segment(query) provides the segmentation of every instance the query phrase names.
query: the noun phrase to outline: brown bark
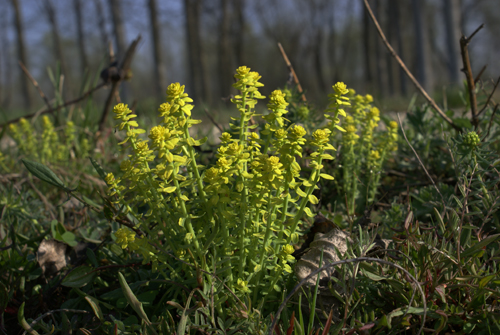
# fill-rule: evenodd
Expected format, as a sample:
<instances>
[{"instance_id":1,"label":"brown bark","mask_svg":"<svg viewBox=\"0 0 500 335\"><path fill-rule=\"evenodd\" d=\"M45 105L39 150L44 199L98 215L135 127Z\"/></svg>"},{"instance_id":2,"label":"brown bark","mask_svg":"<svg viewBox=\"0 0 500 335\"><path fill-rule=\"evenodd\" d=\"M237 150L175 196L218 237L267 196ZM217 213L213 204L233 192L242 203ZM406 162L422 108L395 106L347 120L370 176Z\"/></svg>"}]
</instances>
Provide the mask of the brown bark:
<instances>
[{"instance_id":1,"label":"brown bark","mask_svg":"<svg viewBox=\"0 0 500 335\"><path fill-rule=\"evenodd\" d=\"M156 98L161 101L163 92L166 89L164 80L165 74L165 65L163 61L162 54L161 32L161 27L158 21L158 11L157 0L149 0L150 27L151 31L154 62L153 66L155 91Z\"/></svg>"},{"instance_id":2,"label":"brown bark","mask_svg":"<svg viewBox=\"0 0 500 335\"><path fill-rule=\"evenodd\" d=\"M80 61L80 69L82 76L84 75L86 70L88 67L88 60L85 48L84 34L83 27L82 11L81 6L82 5L81 0L73 0L73 4L76 18L77 32L77 37L79 53Z\"/></svg>"},{"instance_id":3,"label":"brown bark","mask_svg":"<svg viewBox=\"0 0 500 335\"><path fill-rule=\"evenodd\" d=\"M20 8L18 0L11 0L12 5L14 9L15 26L17 35L17 55L18 59L26 65L28 64L25 45L23 29L23 24L22 24ZM24 106L26 109L30 109L32 105L31 93L29 89L29 79L25 77L20 69L20 77L24 99Z\"/></svg>"}]
</instances>

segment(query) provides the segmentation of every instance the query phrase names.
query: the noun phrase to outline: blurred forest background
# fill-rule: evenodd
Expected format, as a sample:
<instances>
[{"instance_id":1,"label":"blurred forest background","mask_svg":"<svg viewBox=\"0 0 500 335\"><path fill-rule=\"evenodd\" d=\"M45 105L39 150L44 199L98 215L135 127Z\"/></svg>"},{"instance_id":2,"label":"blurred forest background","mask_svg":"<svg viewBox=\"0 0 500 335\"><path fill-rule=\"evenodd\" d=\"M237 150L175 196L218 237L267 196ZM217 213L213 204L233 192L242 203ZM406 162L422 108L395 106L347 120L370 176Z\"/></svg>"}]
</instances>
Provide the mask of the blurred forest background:
<instances>
[{"instance_id":1,"label":"blurred forest background","mask_svg":"<svg viewBox=\"0 0 500 335\"><path fill-rule=\"evenodd\" d=\"M289 80L289 72L277 47L277 42L281 43L294 67L309 100L323 102L335 81L343 81L361 93L370 93L383 101L405 101L416 91L382 44L360 0L78 0L0 0L0 118L4 120L32 112L45 106L36 90L18 65L18 59L24 63L50 100L54 90L47 74L47 67L54 69L59 61L64 78L63 98L69 100L78 97L85 77L95 78L108 64L108 43L112 42L118 59L122 58L130 42L141 33L142 37L132 63L133 78L121 89L122 100L152 105L162 101L167 85L172 82L186 84L188 93L195 99L195 104L220 108L232 93L233 72L239 65L246 65L263 75L264 95L283 85ZM441 95L444 87L461 86L464 79L459 44L460 34L470 35L482 22L486 26L474 39L469 47L474 73L478 74L484 65L488 65L481 79L497 78L500 73L500 8L498 0L371 0L370 3L390 42L409 68L428 91ZM94 101L104 101L106 91L97 92Z\"/></svg>"}]
</instances>

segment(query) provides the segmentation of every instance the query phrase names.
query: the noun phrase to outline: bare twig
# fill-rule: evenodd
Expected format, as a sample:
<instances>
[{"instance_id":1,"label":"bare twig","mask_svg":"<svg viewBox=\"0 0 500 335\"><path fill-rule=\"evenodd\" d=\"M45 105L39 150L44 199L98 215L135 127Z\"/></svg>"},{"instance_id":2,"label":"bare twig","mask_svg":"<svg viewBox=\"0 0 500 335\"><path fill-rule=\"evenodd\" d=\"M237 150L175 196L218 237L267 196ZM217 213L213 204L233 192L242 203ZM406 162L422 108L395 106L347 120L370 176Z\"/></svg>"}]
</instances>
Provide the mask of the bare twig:
<instances>
[{"instance_id":1,"label":"bare twig","mask_svg":"<svg viewBox=\"0 0 500 335\"><path fill-rule=\"evenodd\" d=\"M498 109L500 105L500 104L497 104L494 109L490 118L490 119L489 123L486 137L488 137L490 133L490 131L495 114Z\"/></svg>"},{"instance_id":2,"label":"bare twig","mask_svg":"<svg viewBox=\"0 0 500 335\"><path fill-rule=\"evenodd\" d=\"M475 78L474 81L474 83L477 83L480 79L485 70L486 70L487 66L488 65L484 65L483 67Z\"/></svg>"},{"instance_id":3,"label":"bare twig","mask_svg":"<svg viewBox=\"0 0 500 335\"><path fill-rule=\"evenodd\" d=\"M386 38L367 0L363 0L366 8L375 25L379 35L388 50L398 63L416 87L424 97L438 113L442 118L456 130L460 132L462 127L457 126L439 107L435 101L429 95L412 74L408 69L404 63L394 50Z\"/></svg>"},{"instance_id":4,"label":"bare twig","mask_svg":"<svg viewBox=\"0 0 500 335\"><path fill-rule=\"evenodd\" d=\"M222 126L217 123L214 118L210 113L206 107L204 111L212 123L217 127L221 134L224 132Z\"/></svg>"},{"instance_id":5,"label":"bare twig","mask_svg":"<svg viewBox=\"0 0 500 335\"><path fill-rule=\"evenodd\" d=\"M32 83L35 88L37 89L39 94L44 101L48 109L52 108L51 107L51 105L48 99L41 89L38 83L30 73L23 63L20 61L18 61L19 64L21 68L25 74L29 79Z\"/></svg>"},{"instance_id":6,"label":"bare twig","mask_svg":"<svg viewBox=\"0 0 500 335\"><path fill-rule=\"evenodd\" d=\"M499 85L500 81L500 77L499 77L496 82L485 104L482 109L478 112L477 116L479 116L488 106L491 100L493 95L496 90L498 85Z\"/></svg>"},{"instance_id":7,"label":"bare twig","mask_svg":"<svg viewBox=\"0 0 500 335\"><path fill-rule=\"evenodd\" d=\"M66 107L77 103L83 100L96 91L100 89L106 85L102 83L101 83L86 92L80 97L76 99L72 100L66 102L61 105L34 113L26 116L16 118L9 121L1 125L4 126L18 122L21 118L25 118L25 119L44 114L52 113Z\"/></svg>"},{"instance_id":8,"label":"bare twig","mask_svg":"<svg viewBox=\"0 0 500 335\"><path fill-rule=\"evenodd\" d=\"M279 48L283 58L289 70L293 77L294 81L297 86L298 91L302 94L302 99L305 103L307 100L304 93L298 78L294 70L292 65L287 56L281 44L282 43L278 43L278 48Z\"/></svg>"},{"instance_id":9,"label":"bare twig","mask_svg":"<svg viewBox=\"0 0 500 335\"><path fill-rule=\"evenodd\" d=\"M484 23L473 32L469 38L464 35L461 36L460 41L461 52L463 65L463 70L465 74L467 82L469 94L469 99L471 107L472 119L472 123L476 129L478 125L477 100L475 89L475 81L472 72L468 50L468 45L471 40L474 36L484 25Z\"/></svg>"},{"instance_id":10,"label":"bare twig","mask_svg":"<svg viewBox=\"0 0 500 335\"><path fill-rule=\"evenodd\" d=\"M127 75L128 71L129 71L131 62L137 46L141 38L140 34L130 45L126 52L125 56L121 65L120 68L123 72L124 75L117 80L112 82L112 86L105 104L99 123L99 131L102 132L104 128L110 108L120 85Z\"/></svg>"},{"instance_id":11,"label":"bare twig","mask_svg":"<svg viewBox=\"0 0 500 335\"><path fill-rule=\"evenodd\" d=\"M445 210L446 209L446 205L444 199L444 198L439 189L430 175L415 149L413 147L408 140L405 132L403 126L399 113L397 113L398 118L403 135L407 143L412 150L424 171L434 187L440 196L443 204L443 209Z\"/></svg>"}]
</instances>

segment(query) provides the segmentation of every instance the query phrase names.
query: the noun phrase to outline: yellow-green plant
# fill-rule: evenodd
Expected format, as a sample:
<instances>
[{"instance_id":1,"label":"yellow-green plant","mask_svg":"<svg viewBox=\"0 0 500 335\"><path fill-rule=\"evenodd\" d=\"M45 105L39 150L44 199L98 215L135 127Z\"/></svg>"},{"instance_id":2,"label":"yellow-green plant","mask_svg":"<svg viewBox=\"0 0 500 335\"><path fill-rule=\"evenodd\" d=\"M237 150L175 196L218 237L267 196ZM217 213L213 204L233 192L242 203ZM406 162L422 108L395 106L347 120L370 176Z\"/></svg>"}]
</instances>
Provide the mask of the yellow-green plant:
<instances>
[{"instance_id":1,"label":"yellow-green plant","mask_svg":"<svg viewBox=\"0 0 500 335\"><path fill-rule=\"evenodd\" d=\"M341 129L339 116L346 116L342 108L345 103L345 84L335 84L326 116L330 121L326 128L315 130L309 140L303 127L291 124L284 116L288 111L284 92L277 90L270 95L268 104L269 114L263 116L265 128L259 133L256 125L251 125L250 120L254 117L257 100L266 98L259 93L261 75L244 66L237 69L235 77L237 81L233 86L241 92L232 100L239 112L239 118L233 118L232 133L222 133L215 165L208 167L199 165L194 147L202 144L206 139L195 139L190 135L189 127L200 122L191 118L192 101L179 83L168 86L166 102L159 107L161 124L150 129L146 139L140 135L146 132L132 119L136 117L126 105L120 104L114 107L115 118L120 123L115 127L126 132L125 138L120 144L130 152L127 159L121 163L122 174L118 177L109 172L106 179L109 186L109 194L124 213L135 219L136 227L145 232L145 236L138 237L128 228L120 228L116 233L118 244L139 253L158 270L170 272L171 277L179 276L169 264L171 260L159 248L163 244L180 259L197 265L207 272L224 276L227 286L240 297L246 297L254 305L262 303L266 297L274 291L281 292L284 278L292 272L290 264L294 262L292 244L297 242L299 237L299 223L304 214L313 217L308 203L318 204L318 199L312 194L320 178L333 179L330 175L322 173L322 161L334 158L327 152L335 149L330 143L331 132ZM308 158L313 172L308 176L303 176L297 158L302 157L303 146L307 143L315 149ZM145 204L150 210L139 214L138 207ZM226 294L219 288L218 297L222 298ZM211 284L214 278L207 274L206 279Z\"/></svg>"},{"instance_id":2,"label":"yellow-green plant","mask_svg":"<svg viewBox=\"0 0 500 335\"><path fill-rule=\"evenodd\" d=\"M9 125L9 133L16 143L17 150L19 155L33 159L45 164L49 163L64 162L69 161L71 153L76 144L75 137L75 124L69 120L63 128L63 132L59 134L54 127L51 118L45 114L42 118L42 129L41 133L37 131L35 127L25 118L21 118L19 122ZM89 150L88 140L85 139L86 143L80 144L80 151L84 157Z\"/></svg>"},{"instance_id":3,"label":"yellow-green plant","mask_svg":"<svg viewBox=\"0 0 500 335\"><path fill-rule=\"evenodd\" d=\"M343 134L343 148L342 153L343 179L341 183L343 186L343 191L347 199L347 210L352 216L356 211L356 200L362 200L362 203L372 202L375 198L378 187L380 183L380 173L388 153L397 149L397 123L393 121L389 123L387 131L381 136L378 139L374 137L375 131L379 124L380 118L380 110L376 107L372 106L373 100L372 95L355 95L355 90L350 90L348 96L353 103L349 113L353 116L346 117L343 123L344 129L346 130ZM361 194L365 194L364 199L359 198ZM363 181L361 188L359 181Z\"/></svg>"}]
</instances>

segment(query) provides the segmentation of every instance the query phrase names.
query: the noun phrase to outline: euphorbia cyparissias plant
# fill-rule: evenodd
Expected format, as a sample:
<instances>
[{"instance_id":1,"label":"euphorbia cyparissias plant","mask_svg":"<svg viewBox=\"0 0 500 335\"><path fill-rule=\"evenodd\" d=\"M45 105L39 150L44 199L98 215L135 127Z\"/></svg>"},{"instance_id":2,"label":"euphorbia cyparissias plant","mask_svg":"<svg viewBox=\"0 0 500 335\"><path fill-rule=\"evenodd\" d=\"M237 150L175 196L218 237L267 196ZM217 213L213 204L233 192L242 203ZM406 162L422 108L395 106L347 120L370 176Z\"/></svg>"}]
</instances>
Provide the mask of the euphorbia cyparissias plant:
<instances>
[{"instance_id":1,"label":"euphorbia cyparissias plant","mask_svg":"<svg viewBox=\"0 0 500 335\"><path fill-rule=\"evenodd\" d=\"M301 125L292 124L285 118L288 104L280 89L271 93L268 105L269 113L262 117L265 124L261 132L249 121L254 117L257 101L266 98L259 93L261 75L244 66L237 69L235 76L237 81L233 86L241 92L232 99L240 114L230 126L232 131L223 133L220 138L221 142L216 154L217 160L213 166L207 167L198 164L195 148L207 139L196 139L190 136L189 128L202 121L191 119L192 101L179 83L171 84L167 90L167 100L158 109L161 123L148 131L147 137L140 135L146 132L132 119L136 117L126 105L118 104L114 109L115 119L120 122L115 126L126 134L120 145L131 154L121 164L121 176L108 175L109 194L120 209L131 218L146 235L139 237L128 228L122 227L115 234L119 245L141 255L166 277L175 278L192 276L193 269L184 268L190 275L175 273L169 257L155 247L161 245L183 260L224 278L227 286L239 296L251 299L254 306L274 290L279 291L285 277L292 272L290 264L294 262L292 244L297 242L300 233L298 225L303 215L314 216L308 205L319 203L313 192L320 178L333 179L330 175L322 173L322 160L334 159L328 152L336 149L329 143L333 131L342 131L339 117L346 115L341 105L348 105L347 90L343 83L336 83L325 115L329 122L323 129L317 129L309 136ZM303 154L302 147L308 143L314 150L308 158L313 172L304 177L297 161ZM146 203L149 210L142 215L137 209ZM206 281L213 282L212 276L206 275Z\"/></svg>"}]
</instances>

